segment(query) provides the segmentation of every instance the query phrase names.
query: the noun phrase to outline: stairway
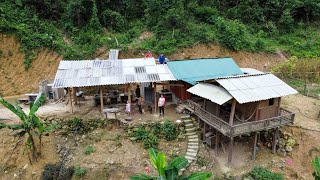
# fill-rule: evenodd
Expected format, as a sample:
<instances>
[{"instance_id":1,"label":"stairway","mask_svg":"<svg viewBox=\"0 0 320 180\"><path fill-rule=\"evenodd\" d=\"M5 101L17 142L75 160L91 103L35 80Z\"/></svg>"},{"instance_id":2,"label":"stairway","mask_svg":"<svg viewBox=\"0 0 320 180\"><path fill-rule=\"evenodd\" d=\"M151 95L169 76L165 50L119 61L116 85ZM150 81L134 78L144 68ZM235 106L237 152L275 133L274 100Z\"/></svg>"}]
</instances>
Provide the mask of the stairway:
<instances>
[{"instance_id":1,"label":"stairway","mask_svg":"<svg viewBox=\"0 0 320 180\"><path fill-rule=\"evenodd\" d=\"M185 116L181 118L184 124L186 132L187 132L186 134L188 138L188 144L187 151L185 157L188 160L189 164L196 160L197 159L197 155L199 147L199 139L196 130L198 129L194 126L193 121L190 117L191 116ZM185 169L181 170L184 171Z\"/></svg>"},{"instance_id":2,"label":"stairway","mask_svg":"<svg viewBox=\"0 0 320 180\"><path fill-rule=\"evenodd\" d=\"M180 104L176 107L176 113L177 113L181 114L187 112L185 111L190 112L194 111L187 105L182 103Z\"/></svg>"}]
</instances>

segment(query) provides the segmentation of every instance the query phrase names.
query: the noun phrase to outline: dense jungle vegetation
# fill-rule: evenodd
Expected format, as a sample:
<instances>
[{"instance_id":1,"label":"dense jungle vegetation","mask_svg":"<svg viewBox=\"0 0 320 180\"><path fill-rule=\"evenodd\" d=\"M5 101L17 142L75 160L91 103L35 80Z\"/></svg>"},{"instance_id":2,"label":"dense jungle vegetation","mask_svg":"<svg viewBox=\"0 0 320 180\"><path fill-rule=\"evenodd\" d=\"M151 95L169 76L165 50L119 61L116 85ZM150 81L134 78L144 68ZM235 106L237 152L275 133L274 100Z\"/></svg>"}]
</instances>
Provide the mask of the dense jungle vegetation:
<instances>
[{"instance_id":1,"label":"dense jungle vegetation","mask_svg":"<svg viewBox=\"0 0 320 180\"><path fill-rule=\"evenodd\" d=\"M180 48L191 46L197 43L207 43L214 42L233 50L272 52L280 50L288 54L303 58L320 57L320 32L319 28L320 22L320 0L193 0L119 0L115 1L107 0L0 0L0 29L2 33L15 35L21 42L21 51L26 54L24 63L27 70L31 65L32 60L37 54L38 50L45 47L64 55L64 59L85 59L92 58L99 47L104 46L108 48L120 48L123 52L129 47L133 50L151 50L155 53L163 53L168 54ZM151 32L151 36L142 42L138 37L145 31Z\"/></svg>"}]
</instances>

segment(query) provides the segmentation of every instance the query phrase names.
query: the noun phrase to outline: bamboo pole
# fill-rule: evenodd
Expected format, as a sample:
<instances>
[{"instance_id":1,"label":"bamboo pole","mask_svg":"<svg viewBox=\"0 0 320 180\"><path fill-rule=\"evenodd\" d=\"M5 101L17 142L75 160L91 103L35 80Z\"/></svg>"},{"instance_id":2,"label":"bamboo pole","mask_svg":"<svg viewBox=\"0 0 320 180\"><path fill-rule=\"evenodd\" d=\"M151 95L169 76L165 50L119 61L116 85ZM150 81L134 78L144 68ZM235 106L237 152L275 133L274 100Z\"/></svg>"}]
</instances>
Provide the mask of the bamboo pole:
<instances>
[{"instance_id":1,"label":"bamboo pole","mask_svg":"<svg viewBox=\"0 0 320 180\"><path fill-rule=\"evenodd\" d=\"M215 155L218 156L218 149L220 138L220 134L218 130L216 130L216 135L215 148Z\"/></svg>"},{"instance_id":2,"label":"bamboo pole","mask_svg":"<svg viewBox=\"0 0 320 180\"><path fill-rule=\"evenodd\" d=\"M68 97L70 105L70 111L72 115L73 113L73 108L71 94L71 88L69 88Z\"/></svg>"},{"instance_id":3,"label":"bamboo pole","mask_svg":"<svg viewBox=\"0 0 320 180\"><path fill-rule=\"evenodd\" d=\"M100 99L101 109L101 113L103 113L104 108L103 95L103 87L101 84L100 89Z\"/></svg>"}]
</instances>

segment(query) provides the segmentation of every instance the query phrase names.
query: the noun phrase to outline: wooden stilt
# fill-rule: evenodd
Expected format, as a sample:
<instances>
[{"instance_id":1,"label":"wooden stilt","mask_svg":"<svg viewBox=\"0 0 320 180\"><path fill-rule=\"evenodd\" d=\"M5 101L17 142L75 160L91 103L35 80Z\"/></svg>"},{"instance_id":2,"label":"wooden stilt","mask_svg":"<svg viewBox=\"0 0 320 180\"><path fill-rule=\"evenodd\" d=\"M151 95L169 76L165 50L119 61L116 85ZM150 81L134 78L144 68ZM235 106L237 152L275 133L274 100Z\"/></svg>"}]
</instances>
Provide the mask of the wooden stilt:
<instances>
[{"instance_id":1,"label":"wooden stilt","mask_svg":"<svg viewBox=\"0 0 320 180\"><path fill-rule=\"evenodd\" d=\"M206 135L205 137L207 130L208 126L205 122L204 124L203 133L202 141L205 142L206 140Z\"/></svg>"},{"instance_id":2,"label":"wooden stilt","mask_svg":"<svg viewBox=\"0 0 320 180\"><path fill-rule=\"evenodd\" d=\"M218 130L216 130L216 134L215 147L215 155L218 156L218 149L220 138L220 134Z\"/></svg>"},{"instance_id":3,"label":"wooden stilt","mask_svg":"<svg viewBox=\"0 0 320 180\"><path fill-rule=\"evenodd\" d=\"M101 113L103 113L104 108L103 95L103 86L100 86L100 97L101 109Z\"/></svg>"},{"instance_id":4,"label":"wooden stilt","mask_svg":"<svg viewBox=\"0 0 320 180\"><path fill-rule=\"evenodd\" d=\"M280 128L275 128L273 135L272 149L272 153L276 153L276 147L278 139L279 129Z\"/></svg>"},{"instance_id":5,"label":"wooden stilt","mask_svg":"<svg viewBox=\"0 0 320 180\"><path fill-rule=\"evenodd\" d=\"M256 131L255 135L253 150L253 160L257 159L256 158L257 142L258 138L258 134Z\"/></svg>"},{"instance_id":6,"label":"wooden stilt","mask_svg":"<svg viewBox=\"0 0 320 180\"><path fill-rule=\"evenodd\" d=\"M229 120L229 125L231 125L232 127L234 118L236 104L236 100L234 98L232 101L232 107Z\"/></svg>"},{"instance_id":7,"label":"wooden stilt","mask_svg":"<svg viewBox=\"0 0 320 180\"><path fill-rule=\"evenodd\" d=\"M231 166L233 153L234 139L233 137L230 137L229 147L228 162L228 166Z\"/></svg>"},{"instance_id":8,"label":"wooden stilt","mask_svg":"<svg viewBox=\"0 0 320 180\"><path fill-rule=\"evenodd\" d=\"M280 115L280 111L281 103L281 97L279 97L278 100L278 115Z\"/></svg>"},{"instance_id":9,"label":"wooden stilt","mask_svg":"<svg viewBox=\"0 0 320 180\"><path fill-rule=\"evenodd\" d=\"M128 84L128 100L130 104L132 100L131 99L131 84Z\"/></svg>"},{"instance_id":10,"label":"wooden stilt","mask_svg":"<svg viewBox=\"0 0 320 180\"><path fill-rule=\"evenodd\" d=\"M154 81L154 111L156 114L157 110L157 103L156 90L156 84Z\"/></svg>"},{"instance_id":11,"label":"wooden stilt","mask_svg":"<svg viewBox=\"0 0 320 180\"><path fill-rule=\"evenodd\" d=\"M73 115L73 108L71 95L72 91L71 93L71 88L69 88L68 96L70 105L70 111Z\"/></svg>"},{"instance_id":12,"label":"wooden stilt","mask_svg":"<svg viewBox=\"0 0 320 180\"><path fill-rule=\"evenodd\" d=\"M74 101L74 104L77 105L77 99L76 92L76 88L74 86L72 89Z\"/></svg>"}]
</instances>

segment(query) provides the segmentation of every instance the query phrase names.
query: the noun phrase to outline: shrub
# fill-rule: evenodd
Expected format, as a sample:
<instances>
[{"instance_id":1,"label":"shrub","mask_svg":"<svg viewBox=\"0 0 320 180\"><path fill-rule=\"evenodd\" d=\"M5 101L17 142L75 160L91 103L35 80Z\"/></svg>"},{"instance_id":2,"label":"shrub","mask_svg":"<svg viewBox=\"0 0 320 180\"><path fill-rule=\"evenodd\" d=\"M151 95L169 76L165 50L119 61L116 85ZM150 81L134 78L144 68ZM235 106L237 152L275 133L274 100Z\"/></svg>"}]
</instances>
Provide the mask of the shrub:
<instances>
[{"instance_id":1,"label":"shrub","mask_svg":"<svg viewBox=\"0 0 320 180\"><path fill-rule=\"evenodd\" d=\"M41 175L41 180L70 180L72 177L74 173L74 168L72 167L66 167L61 163L57 163L59 164L46 164L43 171Z\"/></svg>"},{"instance_id":2,"label":"shrub","mask_svg":"<svg viewBox=\"0 0 320 180\"><path fill-rule=\"evenodd\" d=\"M95 152L96 150L96 148L92 145L90 145L85 148L85 152L83 152L87 155L89 155Z\"/></svg>"},{"instance_id":3,"label":"shrub","mask_svg":"<svg viewBox=\"0 0 320 180\"><path fill-rule=\"evenodd\" d=\"M166 120L164 124L163 125L162 130L164 137L164 139L168 140L166 141L171 141L176 139L177 135L177 129L175 125L169 120Z\"/></svg>"},{"instance_id":4,"label":"shrub","mask_svg":"<svg viewBox=\"0 0 320 180\"><path fill-rule=\"evenodd\" d=\"M102 23L103 26L105 27L109 27L116 31L120 32L125 30L126 29L126 25L127 23L125 17L124 17L119 13L118 12L107 9L108 10L103 11L101 15Z\"/></svg>"},{"instance_id":5,"label":"shrub","mask_svg":"<svg viewBox=\"0 0 320 180\"><path fill-rule=\"evenodd\" d=\"M312 164L315 170L313 174L312 174L315 179L316 180L320 180L320 160L317 156L312 160Z\"/></svg>"},{"instance_id":6,"label":"shrub","mask_svg":"<svg viewBox=\"0 0 320 180\"><path fill-rule=\"evenodd\" d=\"M75 166L74 175L79 178L84 177L87 172L88 171L84 168L79 167L81 166L77 166L76 168Z\"/></svg>"},{"instance_id":7,"label":"shrub","mask_svg":"<svg viewBox=\"0 0 320 180\"><path fill-rule=\"evenodd\" d=\"M257 167L254 167L252 171L249 173L249 177L250 175L253 179L262 180L284 180L284 176L283 175L278 173L274 173L267 169L263 167L259 167L261 166Z\"/></svg>"},{"instance_id":8,"label":"shrub","mask_svg":"<svg viewBox=\"0 0 320 180\"><path fill-rule=\"evenodd\" d=\"M148 133L148 134L143 140L144 147L147 149L150 148L156 148L158 144L158 138L152 133Z\"/></svg>"}]
</instances>

